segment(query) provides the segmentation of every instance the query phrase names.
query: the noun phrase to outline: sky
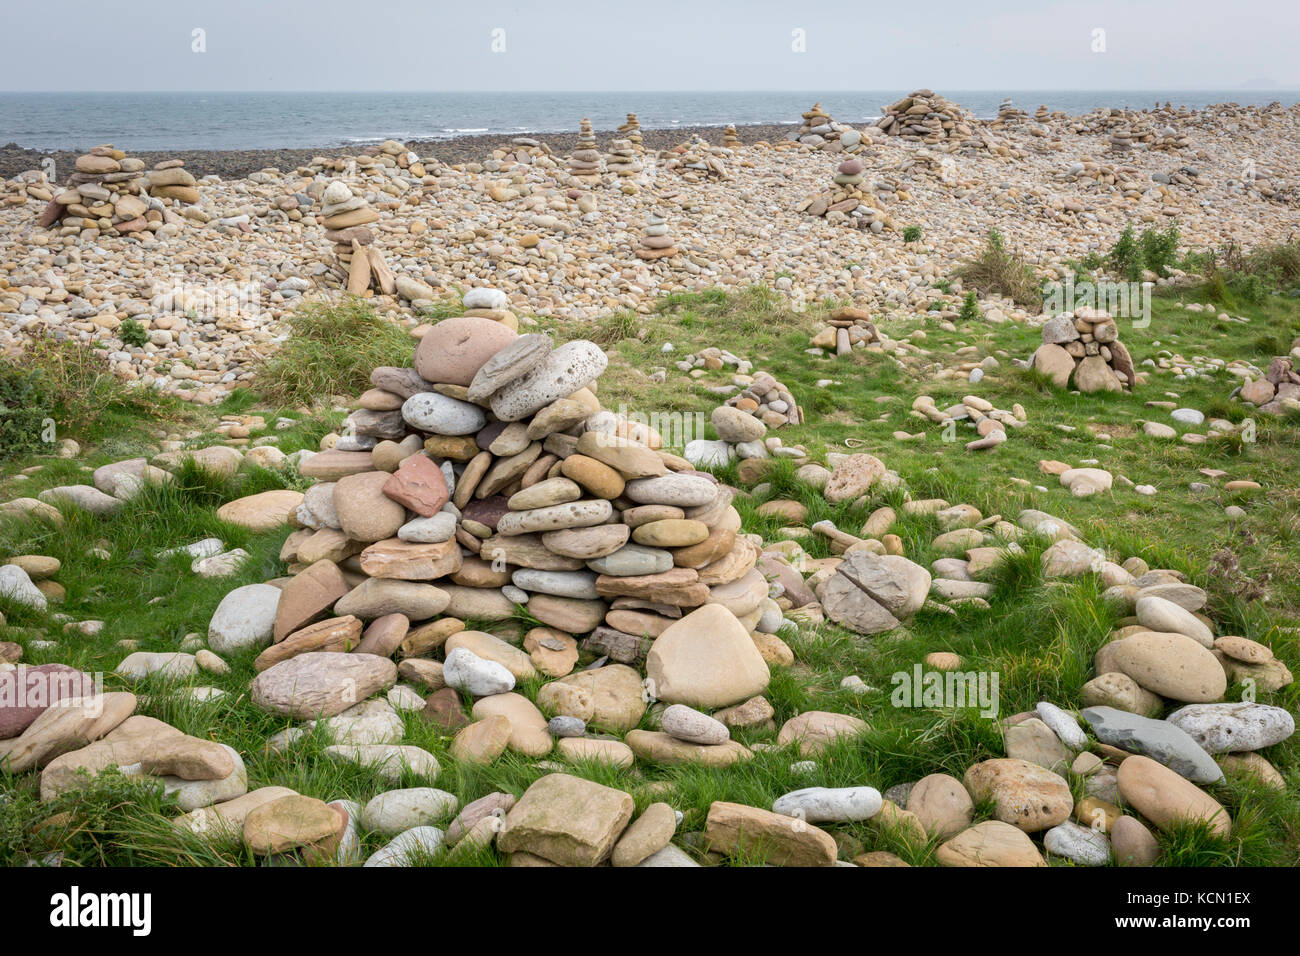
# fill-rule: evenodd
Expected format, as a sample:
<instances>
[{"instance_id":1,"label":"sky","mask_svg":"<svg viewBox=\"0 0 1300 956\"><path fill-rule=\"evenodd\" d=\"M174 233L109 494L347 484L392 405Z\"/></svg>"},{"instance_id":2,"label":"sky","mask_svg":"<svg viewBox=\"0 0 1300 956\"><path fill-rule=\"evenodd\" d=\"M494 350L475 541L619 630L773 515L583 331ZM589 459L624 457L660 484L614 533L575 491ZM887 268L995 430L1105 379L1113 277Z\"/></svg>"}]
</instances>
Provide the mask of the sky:
<instances>
[{"instance_id":1,"label":"sky","mask_svg":"<svg viewBox=\"0 0 1300 956\"><path fill-rule=\"evenodd\" d=\"M39 0L39 16L22 16L0 62L0 91L176 90L180 91L399 90L422 91L857 90L929 87L941 90L1300 89L1300 61L1293 47L1300 34L1300 4L1293 0L1006 0L990 3L949 0L886 4L871 0L651 0L645 3L562 0L515 2L406 0Z\"/></svg>"}]
</instances>

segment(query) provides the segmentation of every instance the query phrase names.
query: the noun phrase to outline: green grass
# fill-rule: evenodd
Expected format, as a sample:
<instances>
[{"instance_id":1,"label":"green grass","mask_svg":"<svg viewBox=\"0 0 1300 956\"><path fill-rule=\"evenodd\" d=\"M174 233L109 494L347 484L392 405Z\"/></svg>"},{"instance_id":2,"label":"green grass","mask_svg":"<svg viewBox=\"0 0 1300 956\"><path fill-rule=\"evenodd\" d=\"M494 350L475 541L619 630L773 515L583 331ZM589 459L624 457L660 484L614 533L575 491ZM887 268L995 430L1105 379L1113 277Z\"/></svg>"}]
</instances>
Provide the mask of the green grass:
<instances>
[{"instance_id":1,"label":"green grass","mask_svg":"<svg viewBox=\"0 0 1300 956\"><path fill-rule=\"evenodd\" d=\"M1178 382L1158 371L1133 394L1071 395L1012 365L1036 346L1037 330L1012 323L945 328L938 319L916 314L880 323L895 341L921 329L923 352L896 357L860 349L841 359L812 357L804 351L833 301L796 313L768 289L729 295L714 291L665 297L651 316L618 313L590 324L538 318L556 340L597 336L613 358L598 387L605 408L708 412L718 401L704 389L731 381L731 366L692 378L671 363L710 346L728 348L788 385L805 409L808 424L779 432L785 444L803 444L816 461L831 452L869 451L900 473L912 498L940 497L1013 520L1024 507L1049 511L1079 526L1090 544L1184 572L1207 590L1218 631L1260 639L1293 667L1300 661L1300 515L1298 421L1258 418L1258 440L1187 445L1145 437L1139 422L1169 418L1144 402L1167 398L1239 422L1253 412L1226 399L1236 381L1223 374ZM892 678L934 651L957 652L968 670L997 674L1001 717L1031 709L1041 699L1076 708L1095 653L1118 622L1095 581L1044 582L1037 544L993 574L989 609L924 610L897 630L870 640L828 624L783 632L797 663L774 670L768 696L776 724L807 710L841 711L865 719L871 731L823 752L812 777L791 768L800 757L790 748L757 749L753 760L724 769L639 764L626 770L586 762L570 772L632 793L639 809L664 798L685 815L676 843L695 852L710 802L721 799L767 807L784 792L810 785L871 785L883 790L939 771L960 777L973 762L1004 755L1001 726L972 709L900 708L891 705ZM28 662L61 661L107 673L109 687L127 686L110 672L129 651L117 642L130 639L142 650L175 650L187 633L204 633L216 604L233 587L282 575L278 552L288 529L258 535L225 525L214 516L220 503L267 487L304 487L297 475L256 470L223 480L186 468L174 483L147 491L109 519L68 512L62 529L23 520L0 525L2 555L39 552L60 558L67 600L55 611L107 623L95 638L65 636L56 617L0 603L9 625L0 640L57 639L57 650L28 650ZM136 782L107 776L77 797L40 804L35 773L1 782L0 865L61 852L66 865L251 865L256 862L237 839L203 839L175 830L165 799ZM223 689L227 696L205 705L176 699L160 681L145 681L138 711L238 749L247 764L251 788L275 784L325 799L367 800L390 787L377 772L327 760L319 733L287 753L267 753L264 742L292 722L259 711L247 700L254 651L229 656L229 675L201 674L190 683ZM352 303L323 317L309 308L286 352L329 366L289 373L286 353L263 368L263 394L243 391L205 416L237 411L275 416L314 397L364 390L373 364L407 364L413 344L406 332ZM1165 865L1294 865L1300 858L1300 748L1293 739L1264 752L1289 782L1285 793L1234 778L1209 789L1233 814L1234 831L1226 840L1190 826L1160 836ZM1120 328L1137 362L1162 350L1263 362L1286 351L1300 327L1300 303L1272 297L1242 310L1251 324L1228 323L1157 297L1149 329ZM933 517L901 515L902 491L872 492L865 504L830 504L785 461L772 468L764 495L736 501L746 529L773 540L784 522L755 514L758 502L777 497L794 497L809 506L808 525L824 518L855 534L874 508L888 503L901 512L895 528L910 559L929 566L939 525ZM435 784L467 802L499 789L518 795L549 769L510 753L486 768L458 763L449 754L450 738L409 714L405 742L426 748L443 766ZM991 453L965 452L971 432L960 426L958 443L942 442L939 427L909 414L913 397L929 393L941 407L974 392L1004 408L1023 403L1030 422ZM84 468L151 450L143 432L114 443L95 443L84 459L29 458L2 466L0 501L88 478ZM1121 486L1091 499L1075 499L1037 468L1039 459L1092 460L1160 493L1146 499ZM194 576L185 558L156 558L157 551L211 535L249 551L251 560L233 577L213 581ZM916 845L871 824L830 825L847 855L885 849L916 865L933 864L935 843ZM1222 513L1236 498L1190 491L1204 467L1263 483L1238 523ZM315 446L340 415L310 414L276 435L283 450ZM966 346L999 362L979 384L934 376ZM384 356L350 357L354 321ZM1259 699L1298 711L1300 691L1295 685ZM751 729L734 734L747 746L774 744L774 729ZM828 541L815 535L800 540L812 558L830 556ZM458 863L497 866L506 861L491 848ZM859 696L839 685L854 674L872 689ZM387 842L380 834L361 834L366 856ZM927 433L920 442L896 442L898 430ZM1204 290L1187 290L1178 299L1205 302ZM111 554L106 561L87 552L97 542ZM19 468L34 462L41 470L20 479ZM663 384L649 380L655 367L667 371ZM735 465L718 474L737 482ZM761 863L755 853L731 863Z\"/></svg>"}]
</instances>

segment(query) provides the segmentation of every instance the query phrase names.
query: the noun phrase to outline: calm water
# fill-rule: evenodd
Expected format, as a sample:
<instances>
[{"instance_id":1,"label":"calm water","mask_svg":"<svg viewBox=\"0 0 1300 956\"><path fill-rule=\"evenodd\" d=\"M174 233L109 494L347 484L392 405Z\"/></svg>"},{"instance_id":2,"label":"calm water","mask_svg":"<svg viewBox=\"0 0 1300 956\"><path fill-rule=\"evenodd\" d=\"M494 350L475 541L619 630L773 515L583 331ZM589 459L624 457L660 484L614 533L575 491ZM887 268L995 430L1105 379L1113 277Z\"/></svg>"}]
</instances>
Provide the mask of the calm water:
<instances>
[{"instance_id":1,"label":"calm water","mask_svg":"<svg viewBox=\"0 0 1300 956\"><path fill-rule=\"evenodd\" d=\"M830 93L704 92L519 93L0 93L0 144L12 142L34 149L80 149L106 142L131 150L172 149L180 150L321 147L395 139L407 141L444 139L460 135L576 131L581 117L588 116L597 130L612 130L622 123L627 112L636 111L644 128L794 122L817 100L835 119L856 125L879 115L883 106L909 93L910 89ZM1220 102L1267 104L1275 99L1288 106L1300 101L1300 91L938 91L982 117L993 117L1004 97L1030 112L1040 104L1075 115L1100 106L1149 107L1165 101L1194 108Z\"/></svg>"}]
</instances>

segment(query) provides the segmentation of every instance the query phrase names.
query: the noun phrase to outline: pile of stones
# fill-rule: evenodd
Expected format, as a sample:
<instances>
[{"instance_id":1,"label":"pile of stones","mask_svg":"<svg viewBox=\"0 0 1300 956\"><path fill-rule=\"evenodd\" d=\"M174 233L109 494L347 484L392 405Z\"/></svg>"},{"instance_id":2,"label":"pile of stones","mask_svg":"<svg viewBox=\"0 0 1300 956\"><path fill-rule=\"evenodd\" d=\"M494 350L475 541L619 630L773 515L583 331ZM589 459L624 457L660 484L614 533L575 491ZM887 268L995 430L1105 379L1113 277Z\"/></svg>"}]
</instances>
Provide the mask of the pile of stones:
<instances>
[{"instance_id":1,"label":"pile of stones","mask_svg":"<svg viewBox=\"0 0 1300 956\"><path fill-rule=\"evenodd\" d=\"M1274 415L1282 414L1286 411L1300 409L1300 373L1296 369L1295 359L1291 357L1277 357L1270 362L1263 377L1246 380L1235 395L1242 401L1257 406L1261 412ZM1291 354L1300 353L1300 342Z\"/></svg>"},{"instance_id":2,"label":"pile of stones","mask_svg":"<svg viewBox=\"0 0 1300 956\"><path fill-rule=\"evenodd\" d=\"M108 145L102 145L77 158L75 172L68 178L65 189L53 197L38 216L37 224L44 229L60 225L67 234L80 233L84 239L99 235L136 235L156 230L163 224L165 208L160 201L151 201L147 186L144 162ZM176 165L177 170L188 179L188 186L160 184L156 187L160 196L170 194L175 201L198 202L198 197L192 176ZM164 180L180 180L169 165L167 170L156 173Z\"/></svg>"},{"instance_id":3,"label":"pile of stones","mask_svg":"<svg viewBox=\"0 0 1300 956\"><path fill-rule=\"evenodd\" d=\"M554 154L546 144L533 137L514 137L507 146L499 147L492 152L492 159L501 164L496 171L503 171L520 164L528 166L544 166L548 168L555 168Z\"/></svg>"},{"instance_id":4,"label":"pile of stones","mask_svg":"<svg viewBox=\"0 0 1300 956\"><path fill-rule=\"evenodd\" d=\"M618 127L617 132L624 138L631 142L633 146L638 149L642 149L642 138L639 121L635 112L631 112L626 115L626 122Z\"/></svg>"},{"instance_id":5,"label":"pile of stones","mask_svg":"<svg viewBox=\"0 0 1300 956\"><path fill-rule=\"evenodd\" d=\"M799 129L790 135L790 140L812 148L833 153L845 152L856 153L864 148L864 133L849 126L834 121L817 103L808 111L802 114L803 123Z\"/></svg>"},{"instance_id":6,"label":"pile of stones","mask_svg":"<svg viewBox=\"0 0 1300 956\"><path fill-rule=\"evenodd\" d=\"M637 152L630 140L626 139L616 139L611 142L610 153L606 161L606 170L614 173L620 177L628 177L636 175L642 171L642 167L637 158Z\"/></svg>"},{"instance_id":7,"label":"pile of stones","mask_svg":"<svg viewBox=\"0 0 1300 956\"><path fill-rule=\"evenodd\" d=\"M752 376L736 376L741 380L750 379L744 390L730 396L724 404L714 409L710 419L718 440L696 439L687 444L683 454L695 466L721 467L733 460L760 460L775 457L792 459L801 464L807 461L807 451L801 446L787 446L777 437L768 434L769 430L804 422L803 411L797 404L789 389L767 372L760 372Z\"/></svg>"},{"instance_id":8,"label":"pile of stones","mask_svg":"<svg viewBox=\"0 0 1300 956\"><path fill-rule=\"evenodd\" d=\"M810 345L813 349L834 349L837 356L843 356L850 353L853 348L882 344L884 340L871 319L871 313L866 310L851 306L844 306L834 310L829 317L828 324L811 338Z\"/></svg>"},{"instance_id":9,"label":"pile of stones","mask_svg":"<svg viewBox=\"0 0 1300 956\"><path fill-rule=\"evenodd\" d=\"M178 203L193 204L198 203L200 199L196 180L190 172L184 169L184 160L173 159L163 161L155 165L146 177L146 185L149 195L162 199L170 199Z\"/></svg>"},{"instance_id":10,"label":"pile of stones","mask_svg":"<svg viewBox=\"0 0 1300 956\"><path fill-rule=\"evenodd\" d=\"M652 261L677 255L678 251L669 232L666 215L660 210L652 210L647 214L642 237L635 253L638 258L645 260Z\"/></svg>"},{"instance_id":11,"label":"pile of stones","mask_svg":"<svg viewBox=\"0 0 1300 956\"><path fill-rule=\"evenodd\" d=\"M1027 415L1023 407L1018 402L1009 410L998 409L986 399L973 395L964 396L961 402L947 408L938 408L930 395L920 395L912 402L912 414L926 419L946 429L963 422L975 430L980 436L966 443L965 448L972 451L987 450L1007 441L1007 430L1024 427L1027 423ZM917 437L904 432L895 432L894 437L898 440L911 440Z\"/></svg>"},{"instance_id":12,"label":"pile of stones","mask_svg":"<svg viewBox=\"0 0 1300 956\"><path fill-rule=\"evenodd\" d=\"M396 281L378 249L373 245L374 234L367 226L379 220L379 213L361 196L355 195L346 183L335 179L325 188L321 198L320 222L326 231L326 236L334 245L336 260L331 267L331 273L351 294L362 295L373 287L382 294L393 294L396 290Z\"/></svg>"},{"instance_id":13,"label":"pile of stones","mask_svg":"<svg viewBox=\"0 0 1300 956\"><path fill-rule=\"evenodd\" d=\"M735 149L741 147L743 144L739 136L734 124L728 124L725 128L723 134L723 146L729 149Z\"/></svg>"},{"instance_id":14,"label":"pile of stones","mask_svg":"<svg viewBox=\"0 0 1300 956\"><path fill-rule=\"evenodd\" d=\"M1058 388L1070 387L1082 392L1115 391L1133 387L1137 382L1135 367L1130 353L1118 339L1118 324L1107 312L1095 309L1081 309L1076 313L1065 313L1048 319L1042 326L1042 344L1035 352L1030 362L1031 367L1049 376Z\"/></svg>"},{"instance_id":15,"label":"pile of stones","mask_svg":"<svg viewBox=\"0 0 1300 956\"><path fill-rule=\"evenodd\" d=\"M686 181L699 182L710 180L726 181L730 178L728 170L723 160L732 155L728 149L711 145L697 134L692 134L691 139L668 152L665 168L676 170Z\"/></svg>"},{"instance_id":16,"label":"pile of stones","mask_svg":"<svg viewBox=\"0 0 1300 956\"><path fill-rule=\"evenodd\" d=\"M575 149L568 159L568 168L571 175L575 178L592 183L598 182L600 176L602 156L597 147L597 142L589 119L584 117L581 121L580 131Z\"/></svg>"},{"instance_id":17,"label":"pile of stones","mask_svg":"<svg viewBox=\"0 0 1300 956\"><path fill-rule=\"evenodd\" d=\"M816 217L824 217L831 222L844 222L879 234L896 228L893 218L883 209L883 204L869 188L864 188L864 165L861 159L855 157L839 162L833 179L834 189L806 198L796 205L797 210Z\"/></svg>"},{"instance_id":18,"label":"pile of stones","mask_svg":"<svg viewBox=\"0 0 1300 956\"><path fill-rule=\"evenodd\" d=\"M990 148L991 140L979 130L978 120L965 108L927 89L921 89L882 109L882 115L874 125L887 136L895 136L933 146L948 145L956 147Z\"/></svg>"}]
</instances>

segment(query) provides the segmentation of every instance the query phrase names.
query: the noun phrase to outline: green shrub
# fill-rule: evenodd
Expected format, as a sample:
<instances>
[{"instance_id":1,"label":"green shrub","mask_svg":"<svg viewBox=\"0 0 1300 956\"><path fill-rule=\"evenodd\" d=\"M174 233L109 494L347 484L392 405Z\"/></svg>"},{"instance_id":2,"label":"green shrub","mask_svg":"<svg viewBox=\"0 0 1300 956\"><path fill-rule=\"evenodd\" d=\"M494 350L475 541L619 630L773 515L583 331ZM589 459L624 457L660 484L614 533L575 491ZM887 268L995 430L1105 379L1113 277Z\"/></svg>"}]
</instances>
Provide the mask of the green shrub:
<instances>
[{"instance_id":1,"label":"green shrub","mask_svg":"<svg viewBox=\"0 0 1300 956\"><path fill-rule=\"evenodd\" d=\"M967 292L964 297L958 318L963 321L979 321L982 317L982 313L979 307L977 293L973 290Z\"/></svg>"},{"instance_id":2,"label":"green shrub","mask_svg":"<svg viewBox=\"0 0 1300 956\"><path fill-rule=\"evenodd\" d=\"M1106 263L1113 273L1124 276L1128 280L1134 282L1140 281L1145 270L1160 276L1165 275L1167 270L1179 262L1177 252L1180 236L1176 223L1164 230L1144 229L1140 236L1135 236L1132 224L1126 227L1106 258Z\"/></svg>"},{"instance_id":3,"label":"green shrub","mask_svg":"<svg viewBox=\"0 0 1300 956\"><path fill-rule=\"evenodd\" d=\"M118 330L120 338L127 346L140 348L148 342L148 333L140 322L132 318L126 318L121 324Z\"/></svg>"},{"instance_id":4,"label":"green shrub","mask_svg":"<svg viewBox=\"0 0 1300 956\"><path fill-rule=\"evenodd\" d=\"M903 241L907 243L918 242L922 237L922 230L920 226L914 225L909 225L904 228L902 232Z\"/></svg>"},{"instance_id":5,"label":"green shrub","mask_svg":"<svg viewBox=\"0 0 1300 956\"><path fill-rule=\"evenodd\" d=\"M292 332L277 351L262 361L255 370L253 386L267 398L284 406L313 405L338 395L352 395L369 388L371 370L379 366L410 366L416 344L405 329L382 318L361 298L349 296L339 303L320 301L306 303L297 309L288 321Z\"/></svg>"},{"instance_id":6,"label":"green shrub","mask_svg":"<svg viewBox=\"0 0 1300 956\"><path fill-rule=\"evenodd\" d=\"M14 459L47 450L43 439L44 423L49 411L42 407L42 392L39 372L5 362L0 368L0 459Z\"/></svg>"}]
</instances>

